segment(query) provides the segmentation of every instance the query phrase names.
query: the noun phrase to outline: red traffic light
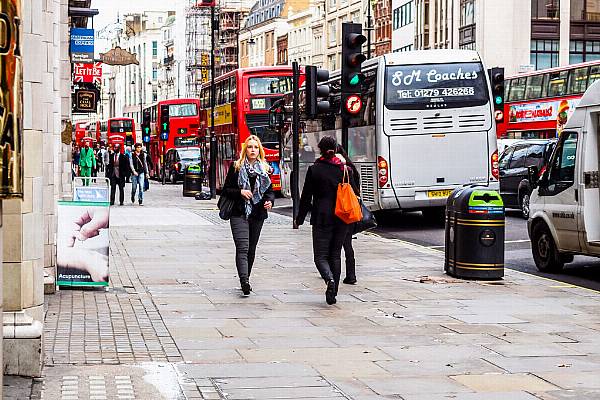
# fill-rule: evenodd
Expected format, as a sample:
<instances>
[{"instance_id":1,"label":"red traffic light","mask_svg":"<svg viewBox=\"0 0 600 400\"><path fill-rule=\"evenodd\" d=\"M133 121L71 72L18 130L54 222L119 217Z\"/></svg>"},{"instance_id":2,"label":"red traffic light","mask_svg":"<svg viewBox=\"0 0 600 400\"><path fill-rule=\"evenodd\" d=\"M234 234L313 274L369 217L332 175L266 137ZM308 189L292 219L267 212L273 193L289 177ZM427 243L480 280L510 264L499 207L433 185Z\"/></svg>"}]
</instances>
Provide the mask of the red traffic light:
<instances>
[{"instance_id":1,"label":"red traffic light","mask_svg":"<svg viewBox=\"0 0 600 400\"><path fill-rule=\"evenodd\" d=\"M346 36L346 39L348 46L353 48L362 46L367 40L365 36L359 33L351 33Z\"/></svg>"}]
</instances>

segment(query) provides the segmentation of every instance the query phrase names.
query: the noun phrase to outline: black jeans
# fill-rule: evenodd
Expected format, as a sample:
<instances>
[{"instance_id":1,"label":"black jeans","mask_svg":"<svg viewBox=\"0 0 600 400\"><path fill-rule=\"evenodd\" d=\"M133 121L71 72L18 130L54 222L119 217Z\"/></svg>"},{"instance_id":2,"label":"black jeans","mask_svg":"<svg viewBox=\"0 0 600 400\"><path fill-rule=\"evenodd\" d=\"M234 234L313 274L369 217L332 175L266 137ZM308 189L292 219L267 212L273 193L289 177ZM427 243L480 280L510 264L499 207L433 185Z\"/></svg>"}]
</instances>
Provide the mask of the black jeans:
<instances>
[{"instance_id":1,"label":"black jeans","mask_svg":"<svg viewBox=\"0 0 600 400\"><path fill-rule=\"evenodd\" d=\"M256 250L264 220L260 219L239 217L232 216L229 220L236 249L236 266L240 280L245 278L249 278L255 258Z\"/></svg>"},{"instance_id":2,"label":"black jeans","mask_svg":"<svg viewBox=\"0 0 600 400\"><path fill-rule=\"evenodd\" d=\"M344 253L345 257L346 273L346 277L356 279L355 266L355 256L352 244L353 233L350 228L343 244Z\"/></svg>"},{"instance_id":3,"label":"black jeans","mask_svg":"<svg viewBox=\"0 0 600 400\"><path fill-rule=\"evenodd\" d=\"M314 262L322 278L327 282L333 279L338 287L340 279L341 269L341 249L351 226L340 221L329 225L313 225L312 230L313 248Z\"/></svg>"},{"instance_id":4,"label":"black jeans","mask_svg":"<svg viewBox=\"0 0 600 400\"><path fill-rule=\"evenodd\" d=\"M111 190L110 195L110 204L114 206L115 198L116 186L118 186L119 190L119 204L123 205L124 199L124 187L125 185L124 178L118 178L114 177L110 179Z\"/></svg>"}]
</instances>

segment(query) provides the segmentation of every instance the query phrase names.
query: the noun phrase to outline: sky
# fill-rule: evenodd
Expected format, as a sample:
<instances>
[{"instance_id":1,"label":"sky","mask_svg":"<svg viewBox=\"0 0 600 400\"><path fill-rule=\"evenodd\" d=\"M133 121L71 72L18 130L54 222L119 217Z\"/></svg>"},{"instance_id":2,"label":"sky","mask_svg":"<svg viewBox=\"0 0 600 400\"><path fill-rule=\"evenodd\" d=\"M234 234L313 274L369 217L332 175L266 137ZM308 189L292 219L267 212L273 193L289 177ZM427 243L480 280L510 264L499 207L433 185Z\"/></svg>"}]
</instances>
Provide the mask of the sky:
<instances>
[{"instance_id":1,"label":"sky","mask_svg":"<svg viewBox=\"0 0 600 400\"><path fill-rule=\"evenodd\" d=\"M111 24L117 22L117 15L123 15L129 13L150 10L162 10L175 9L176 0L92 0L91 8L97 8L100 14L94 17L94 29L98 31ZM108 41L96 38L96 53L106 51L110 45Z\"/></svg>"}]
</instances>

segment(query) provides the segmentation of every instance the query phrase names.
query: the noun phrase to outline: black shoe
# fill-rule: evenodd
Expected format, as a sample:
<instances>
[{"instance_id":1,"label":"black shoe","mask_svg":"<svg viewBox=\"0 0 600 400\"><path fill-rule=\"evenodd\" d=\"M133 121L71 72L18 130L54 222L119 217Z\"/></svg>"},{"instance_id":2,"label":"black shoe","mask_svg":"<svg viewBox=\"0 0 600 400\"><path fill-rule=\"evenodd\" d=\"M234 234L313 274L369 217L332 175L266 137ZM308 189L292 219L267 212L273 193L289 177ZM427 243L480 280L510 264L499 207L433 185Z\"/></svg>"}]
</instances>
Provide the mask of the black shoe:
<instances>
[{"instance_id":1,"label":"black shoe","mask_svg":"<svg viewBox=\"0 0 600 400\"><path fill-rule=\"evenodd\" d=\"M334 280L330 280L327 284L327 289L325 295L327 304L332 305L336 303L336 287L335 282Z\"/></svg>"},{"instance_id":2,"label":"black shoe","mask_svg":"<svg viewBox=\"0 0 600 400\"><path fill-rule=\"evenodd\" d=\"M344 277L343 283L346 284L353 285L357 283L357 281L355 277L354 278L346 277L345 279Z\"/></svg>"},{"instance_id":3,"label":"black shoe","mask_svg":"<svg viewBox=\"0 0 600 400\"><path fill-rule=\"evenodd\" d=\"M144 205L142 203L144 202L140 199L139 202L140 207L142 205Z\"/></svg>"},{"instance_id":4,"label":"black shoe","mask_svg":"<svg viewBox=\"0 0 600 400\"><path fill-rule=\"evenodd\" d=\"M241 280L241 287L242 291L245 296L249 296L251 291L251 287L247 278Z\"/></svg>"},{"instance_id":5,"label":"black shoe","mask_svg":"<svg viewBox=\"0 0 600 400\"><path fill-rule=\"evenodd\" d=\"M118 205L123 206L125 204L122 202Z\"/></svg>"},{"instance_id":6,"label":"black shoe","mask_svg":"<svg viewBox=\"0 0 600 400\"><path fill-rule=\"evenodd\" d=\"M131 196L131 202L134 203L135 201L135 196L133 193Z\"/></svg>"}]
</instances>

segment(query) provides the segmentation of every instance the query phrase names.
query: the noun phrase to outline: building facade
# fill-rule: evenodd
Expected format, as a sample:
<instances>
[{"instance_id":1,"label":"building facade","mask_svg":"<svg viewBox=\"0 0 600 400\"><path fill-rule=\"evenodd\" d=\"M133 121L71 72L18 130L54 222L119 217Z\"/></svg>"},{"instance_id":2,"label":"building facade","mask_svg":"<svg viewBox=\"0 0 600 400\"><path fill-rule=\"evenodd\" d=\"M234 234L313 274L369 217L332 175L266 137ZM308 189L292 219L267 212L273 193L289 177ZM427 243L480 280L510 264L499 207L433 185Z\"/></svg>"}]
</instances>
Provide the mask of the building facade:
<instances>
[{"instance_id":1,"label":"building facade","mask_svg":"<svg viewBox=\"0 0 600 400\"><path fill-rule=\"evenodd\" d=\"M314 7L315 6L309 6L309 8L297 12L293 10L289 12L288 21L288 38L287 43L288 47L287 51L289 55L289 63L296 61L301 65L312 65L312 59L313 49L312 45L313 39L311 32L311 17Z\"/></svg>"},{"instance_id":2,"label":"building facade","mask_svg":"<svg viewBox=\"0 0 600 400\"><path fill-rule=\"evenodd\" d=\"M23 199L14 199L1 201L2 272L3 278L3 359L4 373L11 375L40 376L43 357L44 292L46 282L48 291L53 291L56 260L57 200L71 191L70 180L70 147L71 95L69 49L69 0L51 0L42 2L36 7L21 5L22 25L23 97L23 132L24 186ZM89 1L85 1L78 6L89 7ZM76 27L78 22L71 21Z\"/></svg>"},{"instance_id":3,"label":"building facade","mask_svg":"<svg viewBox=\"0 0 600 400\"><path fill-rule=\"evenodd\" d=\"M175 49L177 44L175 40L176 30L176 15L170 15L161 29L161 35L162 39L160 43L159 50L158 81L157 85L158 89L158 100L163 100L178 97L180 97L179 86L179 81L181 77L178 66L180 60L176 59L176 53Z\"/></svg>"},{"instance_id":4,"label":"building facade","mask_svg":"<svg viewBox=\"0 0 600 400\"><path fill-rule=\"evenodd\" d=\"M380 0L376 2L374 9L375 45L375 56L386 54L391 52L392 48L392 0Z\"/></svg>"},{"instance_id":5,"label":"building facade","mask_svg":"<svg viewBox=\"0 0 600 400\"><path fill-rule=\"evenodd\" d=\"M392 52L405 51L410 51L414 49L415 39L415 0L392 0L392 29L391 50Z\"/></svg>"},{"instance_id":6,"label":"building facade","mask_svg":"<svg viewBox=\"0 0 600 400\"><path fill-rule=\"evenodd\" d=\"M347 22L364 23L363 19L366 14L368 2L360 0L325 0L325 6L324 25L323 29L324 35L324 54L323 67L333 71L341 68L341 57L342 23ZM374 45L371 50L374 55ZM372 43L375 39L372 34ZM369 35L368 30L364 34ZM364 46L362 50L368 50Z\"/></svg>"},{"instance_id":7,"label":"building facade","mask_svg":"<svg viewBox=\"0 0 600 400\"><path fill-rule=\"evenodd\" d=\"M244 26L240 31L239 38L240 56L240 67L272 66L276 64L277 60L277 47L276 38L287 34L287 13L284 13L284 8L287 3L283 0L259 0L253 6L246 18Z\"/></svg>"}]
</instances>

